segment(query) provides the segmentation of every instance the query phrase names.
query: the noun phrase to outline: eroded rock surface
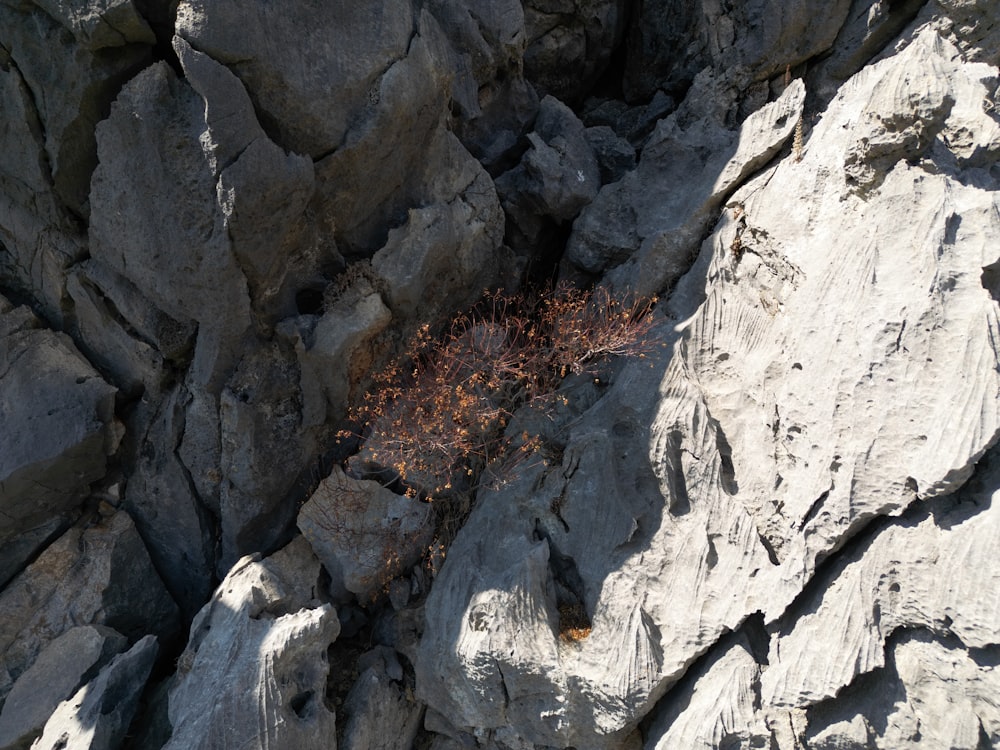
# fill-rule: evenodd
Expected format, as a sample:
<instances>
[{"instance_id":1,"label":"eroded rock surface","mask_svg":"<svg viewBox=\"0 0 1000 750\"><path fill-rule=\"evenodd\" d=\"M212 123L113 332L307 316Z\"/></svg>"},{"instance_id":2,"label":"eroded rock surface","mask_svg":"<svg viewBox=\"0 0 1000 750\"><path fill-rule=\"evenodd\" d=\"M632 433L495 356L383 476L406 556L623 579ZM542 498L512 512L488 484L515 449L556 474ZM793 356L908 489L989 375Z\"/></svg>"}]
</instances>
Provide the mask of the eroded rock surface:
<instances>
[{"instance_id":1,"label":"eroded rock surface","mask_svg":"<svg viewBox=\"0 0 1000 750\"><path fill-rule=\"evenodd\" d=\"M876 115L859 119L857 113L887 106L904 118L918 118L927 101L938 133L969 132L978 148L992 150L996 125L980 107L985 69L965 62L933 29L925 29L895 55L862 71L834 100L799 157L793 153L736 192L696 266L670 303L682 325L662 329L665 353L627 366L603 399L563 438L562 465L536 470L480 504L455 543L427 602L427 626L418 661L418 690L458 726L481 727L537 745L614 747L687 668L722 635L760 611L767 623L779 623L823 561L878 516L898 516L911 505L956 491L997 436L996 304L982 271L996 261L986 238L995 235L995 193L973 184L993 185L969 160L961 139L929 137L912 148L958 170L923 168L904 153L877 172L882 181L862 198L842 168L847 155L873 132L897 132ZM582 642L560 640L560 602L567 590L580 598L593 628ZM770 731L781 747L791 739L775 728L761 729L768 713L746 714L746 686L727 699L743 705L741 737ZM996 615L988 597L977 605L965 597L960 608L987 625L985 641L992 644ZM785 640L779 637L760 681L779 680ZM852 644L871 637L858 617L836 626ZM809 652L827 662L812 630ZM849 674L830 686L829 697L852 678ZM685 286L702 281L703 298ZM884 221L890 204L898 223Z\"/></svg>"},{"instance_id":2,"label":"eroded rock surface","mask_svg":"<svg viewBox=\"0 0 1000 750\"><path fill-rule=\"evenodd\" d=\"M126 652L117 656L90 682L58 706L46 724L42 735L31 746L37 750L59 750L69 747L91 750L111 750L121 746L138 705L142 689L151 671L158 649L157 638L148 634Z\"/></svg>"},{"instance_id":3,"label":"eroded rock surface","mask_svg":"<svg viewBox=\"0 0 1000 750\"><path fill-rule=\"evenodd\" d=\"M341 631L334 607L320 601L320 567L302 538L265 560L246 557L237 563L192 624L188 646L180 658L174 683L169 692L169 720L173 732L165 748L259 748L274 747L327 748L335 737L335 715L326 704L327 650Z\"/></svg>"},{"instance_id":4,"label":"eroded rock surface","mask_svg":"<svg viewBox=\"0 0 1000 750\"><path fill-rule=\"evenodd\" d=\"M0 699L6 698L14 681L26 672L46 646L71 629L81 624L104 625L113 628L134 642L148 632L167 638L176 634L180 623L177 606L167 593L153 568L144 545L127 513L120 511L86 524L77 524L50 545L0 593L0 609L5 615L0 621Z\"/></svg>"},{"instance_id":5,"label":"eroded rock surface","mask_svg":"<svg viewBox=\"0 0 1000 750\"><path fill-rule=\"evenodd\" d=\"M40 320L25 307L16 307L0 296L0 425L0 543L0 585L12 578L46 541L75 518L92 484L104 477L110 457L116 452L121 435L114 413L115 391L83 357L68 336L44 329Z\"/></svg>"},{"instance_id":6,"label":"eroded rock surface","mask_svg":"<svg viewBox=\"0 0 1000 750\"><path fill-rule=\"evenodd\" d=\"M859 0L721 3L548 0L235 3L230 0L9 0L0 5L0 704L0 746L49 746L234 747L391 747L630 750L687 747L853 748L984 747L1000 744L995 696L1000 630L996 544L1000 234L1000 5L989 0ZM513 415L511 437L538 436L539 451L462 505L429 507L341 469L379 474L343 421L418 326L435 327L497 286L532 292L556 280L601 284L620 295L660 295L644 355L566 378L557 398Z\"/></svg>"}]
</instances>

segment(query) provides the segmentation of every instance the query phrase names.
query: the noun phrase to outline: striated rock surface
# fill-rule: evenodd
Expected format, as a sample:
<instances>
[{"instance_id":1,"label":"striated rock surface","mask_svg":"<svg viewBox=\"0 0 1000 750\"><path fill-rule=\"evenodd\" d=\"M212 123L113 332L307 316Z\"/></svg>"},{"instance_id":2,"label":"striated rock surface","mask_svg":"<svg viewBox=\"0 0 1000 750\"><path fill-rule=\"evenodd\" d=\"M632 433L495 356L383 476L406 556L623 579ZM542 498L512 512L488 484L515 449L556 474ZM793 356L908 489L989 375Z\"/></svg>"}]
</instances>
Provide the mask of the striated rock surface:
<instances>
[{"instance_id":1,"label":"striated rock surface","mask_svg":"<svg viewBox=\"0 0 1000 750\"><path fill-rule=\"evenodd\" d=\"M169 720L173 732L165 747L173 750L196 748L255 748L278 747L327 748L335 739L335 716L326 704L327 650L340 633L339 621L332 606L318 601L320 567L302 538L265 560L244 557L234 567L209 602L194 619L187 648L178 661L178 671L169 693Z\"/></svg>"},{"instance_id":2,"label":"striated rock surface","mask_svg":"<svg viewBox=\"0 0 1000 750\"><path fill-rule=\"evenodd\" d=\"M113 657L127 647L127 639L119 633L105 626L84 625L72 628L48 644L28 670L17 679L5 701L0 716L0 747L26 748L41 733L49 718L61 702L72 697L74 693Z\"/></svg>"},{"instance_id":3,"label":"striated rock surface","mask_svg":"<svg viewBox=\"0 0 1000 750\"><path fill-rule=\"evenodd\" d=\"M665 354L629 365L606 394L565 437L562 465L537 470L493 496L484 496L454 545L427 602L427 624L417 668L420 695L462 727L485 727L537 745L619 746L632 726L718 637L760 611L767 623L778 623L822 562L877 516L898 515L913 503L956 491L997 436L996 305L983 270L995 261L985 237L996 235L994 193L972 185L986 179L963 155L993 148L995 123L978 109L985 70L966 63L930 28L895 55L861 72L833 102L798 158L792 154L736 192L696 266L667 307L688 320L664 334ZM844 167L856 149L882 137L897 160L875 167L871 191L860 193ZM593 627L578 644L559 640L560 601L566 590L578 596ZM773 655L760 680L765 686L784 669ZM911 163L927 154L952 170L922 168ZM967 132L977 145L928 134ZM847 632L852 642L864 626L853 617ZM809 652L825 662L813 632ZM886 124L885 109L896 111L900 125ZM704 281L703 298L686 285ZM985 621L997 622L987 597Z\"/></svg>"},{"instance_id":4,"label":"striated rock surface","mask_svg":"<svg viewBox=\"0 0 1000 750\"><path fill-rule=\"evenodd\" d=\"M1000 746L995 673L1000 657L996 505L1000 425L1000 203L1000 5L990 0L751 0L743 3L601 0L393 0L384 4L202 0L3 0L0 16L0 747L378 747L499 750L721 748L971 748ZM415 330L434 332L491 288L533 296L557 282L602 286L620 296L658 296L652 327L633 356L564 378L558 394L511 414L508 437L538 448L527 460L489 466L498 481L431 506L405 498L370 461L379 426L345 423Z\"/></svg>"},{"instance_id":5,"label":"striated rock surface","mask_svg":"<svg viewBox=\"0 0 1000 750\"><path fill-rule=\"evenodd\" d=\"M91 750L110 750L121 746L138 704L141 691L151 671L158 648L156 636L147 635L126 652L117 656L90 682L83 687L72 697L58 706L46 724L42 736L31 745L37 750L59 750L70 747Z\"/></svg>"}]
</instances>

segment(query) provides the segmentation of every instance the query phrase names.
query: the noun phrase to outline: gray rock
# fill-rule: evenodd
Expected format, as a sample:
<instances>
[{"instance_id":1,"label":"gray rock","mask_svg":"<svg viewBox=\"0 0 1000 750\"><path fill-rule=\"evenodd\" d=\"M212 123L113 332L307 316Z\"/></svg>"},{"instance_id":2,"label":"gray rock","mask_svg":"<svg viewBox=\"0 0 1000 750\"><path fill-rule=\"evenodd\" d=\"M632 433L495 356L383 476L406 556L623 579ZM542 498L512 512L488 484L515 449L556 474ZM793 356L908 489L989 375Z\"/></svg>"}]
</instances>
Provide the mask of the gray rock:
<instances>
[{"instance_id":1,"label":"gray rock","mask_svg":"<svg viewBox=\"0 0 1000 750\"><path fill-rule=\"evenodd\" d=\"M612 54L624 35L629 5L625 0L527 0L524 4L525 27L528 43L524 53L525 76L543 94L550 94L565 101L571 101L586 93L604 71Z\"/></svg>"},{"instance_id":2,"label":"gray rock","mask_svg":"<svg viewBox=\"0 0 1000 750\"><path fill-rule=\"evenodd\" d=\"M586 127L585 137L597 160L600 171L601 185L616 182L636 166L636 151L626 140L618 136L612 128L605 125Z\"/></svg>"},{"instance_id":3,"label":"gray rock","mask_svg":"<svg viewBox=\"0 0 1000 750\"><path fill-rule=\"evenodd\" d=\"M547 96L542 100L533 132L527 137L531 145L518 166L499 177L496 184L509 220L518 229L518 234L510 238L517 249L527 252L535 249L547 223L563 224L572 221L596 196L601 183L601 178L597 160L586 138L583 124L568 107L553 97Z\"/></svg>"},{"instance_id":4,"label":"gray rock","mask_svg":"<svg viewBox=\"0 0 1000 750\"><path fill-rule=\"evenodd\" d=\"M69 698L115 655L127 648L127 638L108 627L87 625L72 628L47 645L32 665L14 684L0 712L0 747L17 750L28 747L33 740L40 735L47 721L61 702Z\"/></svg>"},{"instance_id":5,"label":"gray rock","mask_svg":"<svg viewBox=\"0 0 1000 750\"><path fill-rule=\"evenodd\" d=\"M390 231L386 242L372 258L372 268L381 280L388 305L400 319L436 320L477 301L483 290L494 285L509 262L501 249L503 238L503 214L492 180L451 134L441 131L429 145L427 165L442 164L447 167L430 177L429 195L441 197L430 205L410 209L403 225Z\"/></svg>"},{"instance_id":6,"label":"gray rock","mask_svg":"<svg viewBox=\"0 0 1000 750\"><path fill-rule=\"evenodd\" d=\"M178 662L178 671L169 693L169 719L174 731L164 750L189 750L197 748L242 748L291 747L307 749L329 747L336 733L334 713L326 707L327 651L339 634L339 624L334 608L315 599L319 592L319 564L300 540L271 558L247 557L237 563L192 624L189 643Z\"/></svg>"},{"instance_id":7,"label":"gray rock","mask_svg":"<svg viewBox=\"0 0 1000 750\"><path fill-rule=\"evenodd\" d=\"M610 278L613 285L640 295L652 295L670 286L686 270L719 206L743 180L770 160L792 134L801 114L805 93L801 82L794 82L777 101L767 105L747 119L737 132L722 126L719 106L726 110L718 82L706 76L699 79L682 108L660 122L644 149L638 167L618 182L605 186L573 225L564 261L590 274L613 269Z\"/></svg>"},{"instance_id":8,"label":"gray rock","mask_svg":"<svg viewBox=\"0 0 1000 750\"><path fill-rule=\"evenodd\" d=\"M527 39L523 6L519 0L434 0L426 4L444 32L450 51L448 68L453 71L451 89L452 111L457 117L452 127L463 144L493 175L509 167L509 155L516 150L518 140L530 127L538 108L538 97L533 86L524 79L523 60Z\"/></svg>"},{"instance_id":9,"label":"gray rock","mask_svg":"<svg viewBox=\"0 0 1000 750\"><path fill-rule=\"evenodd\" d=\"M97 519L90 525L73 527L52 544L0 593L0 608L5 614L0 622L0 700L6 699L13 681L26 672L46 646L73 627L84 624L103 625L113 628L133 641L149 632L166 638L176 633L180 623L177 608L165 590L150 562L148 554L128 514L116 511L109 518Z\"/></svg>"},{"instance_id":10,"label":"gray rock","mask_svg":"<svg viewBox=\"0 0 1000 750\"><path fill-rule=\"evenodd\" d=\"M924 4L921 0L887 3L882 0L854 0L847 18L828 54L815 67L811 66L806 79L811 99L817 99L825 103L832 99L839 87L887 46L914 18Z\"/></svg>"},{"instance_id":11,"label":"gray rock","mask_svg":"<svg viewBox=\"0 0 1000 750\"><path fill-rule=\"evenodd\" d=\"M34 750L113 750L121 745L137 708L142 690L148 678L158 651L156 636L147 635L136 643L130 650L114 658L93 680L83 687L71 698L61 703L46 724L42 736L31 745Z\"/></svg>"},{"instance_id":12,"label":"gray rock","mask_svg":"<svg viewBox=\"0 0 1000 750\"><path fill-rule=\"evenodd\" d=\"M227 0L183 0L177 9L177 34L198 50L230 68L246 86L266 127L284 149L318 158L344 145L354 118L377 101L380 80L394 64L412 54L416 22L410 0L395 0L388 4L373 5L338 2L318 7L302 1L277 7L259 3L248 9L244 4Z\"/></svg>"},{"instance_id":13,"label":"gray rock","mask_svg":"<svg viewBox=\"0 0 1000 750\"><path fill-rule=\"evenodd\" d=\"M217 203L218 162L213 151L206 154L198 138L206 131L205 102L188 83L180 80L163 62L146 69L122 89L109 117L97 129L100 163L94 174L91 195L90 243L92 256L108 268L128 280L156 308L183 324L200 323L195 357L208 381L231 362L238 342L224 343L217 339L238 337L249 324L249 304L246 279L233 256L224 216ZM217 345L199 357L197 349L213 344ZM210 137L222 138L210 129Z\"/></svg>"},{"instance_id":14,"label":"gray rock","mask_svg":"<svg viewBox=\"0 0 1000 750\"><path fill-rule=\"evenodd\" d=\"M343 737L340 746L343 750L407 750L412 747L423 717L423 706L415 701L410 687L405 684L403 670L393 650L382 647L362 655L359 661L359 675L347 696L342 711Z\"/></svg>"},{"instance_id":15,"label":"gray rock","mask_svg":"<svg viewBox=\"0 0 1000 750\"><path fill-rule=\"evenodd\" d=\"M150 62L152 37L148 32L135 34L137 29L126 24L122 27L119 46L113 55L100 54L94 45L103 46L92 37L82 44L66 26L74 26L69 17L71 10L55 1L40 3L46 12L35 9L29 12L16 11L6 4L0 7L0 25L7 30L4 41L11 59L32 95L44 141L48 178L60 201L72 212L87 217L89 183L97 161L97 152L93 129L105 117L116 92L125 81ZM112 8L105 8L105 18L113 15ZM91 9L77 8L83 15ZM127 4L118 5L129 13ZM54 19L68 23L64 27Z\"/></svg>"},{"instance_id":16,"label":"gray rock","mask_svg":"<svg viewBox=\"0 0 1000 750\"><path fill-rule=\"evenodd\" d=\"M956 104L941 133L943 142L975 120L978 147L956 138L956 156L996 147L997 124L971 102L983 88L972 84L982 68L960 63L930 29L895 56L863 70L835 100L807 144L801 161L786 159L733 196L732 206L703 251L712 254L706 303L691 323L690 337L708 336L712 346L687 361L705 395L706 405L725 436L741 498L760 497L746 506L786 571L800 570L782 583L793 597L816 563L875 515L898 513L916 499L952 492L967 476L983 451L996 439L998 417L991 409L992 365L969 366L955 383L956 364L936 351L952 352L954 346L978 348L989 362L992 337L987 310L995 303L983 285L982 268L994 260L985 238L994 231L993 194L964 186L945 174L930 174L901 160L885 176L876 196L858 197L839 166L868 130L855 114L887 90L882 86L931 52L941 69L927 77L923 87L934 92L943 78ZM962 427L934 414L918 396L877 417L869 412L867 403L896 403L895 390L904 381L911 393L947 392L985 407ZM859 384L857 389L816 380L816 351L841 351L843 345L865 354L846 356L836 382ZM780 392L741 403L741 417L731 422L730 384L736 377L748 394L784 372ZM780 336L782 344L763 343L798 315L811 321L806 338ZM950 278L940 307L915 291L935 287L928 278ZM858 278L871 297L844 297L842 286ZM780 586L769 594L768 620L780 610ZM890 204L898 209L892 225L873 220ZM889 302L896 293L915 298L903 312ZM768 462L741 458L767 444ZM897 450L905 457L889 466L876 457ZM762 422L751 428L745 411L752 402ZM664 426L656 439L665 453L671 427ZM936 328L927 322L939 315L952 322ZM815 409L826 414L818 423L804 417ZM858 312L847 312L846 299L858 299ZM826 247L828 255L818 256L804 248ZM709 322L717 315L740 324ZM952 214L961 216L962 232L957 232ZM908 196L905 213L899 211L901 194ZM839 175L837 179L816 179L818 173ZM966 312L952 319L951 305ZM837 333L844 324L851 332L849 338ZM935 258L928 267L913 258ZM757 190L768 182L775 192Z\"/></svg>"},{"instance_id":17,"label":"gray rock","mask_svg":"<svg viewBox=\"0 0 1000 750\"><path fill-rule=\"evenodd\" d=\"M215 571L218 521L193 488L190 476L177 453L177 448L188 426L185 411L192 397L181 387L177 387L154 404L140 403L129 418L136 438L129 444L136 453L126 459L131 468L122 503L133 519L159 575L187 621L198 611L211 594Z\"/></svg>"},{"instance_id":18,"label":"gray rock","mask_svg":"<svg viewBox=\"0 0 1000 750\"><path fill-rule=\"evenodd\" d=\"M119 390L124 398L136 398L147 392L153 398L159 395L163 382L168 376L167 365L159 351L140 336L133 334L131 325L118 311L114 303L89 276L86 267L93 261L86 261L70 269L67 281L67 293L73 303L74 337L81 343L90 361L100 368Z\"/></svg>"},{"instance_id":19,"label":"gray rock","mask_svg":"<svg viewBox=\"0 0 1000 750\"><path fill-rule=\"evenodd\" d=\"M85 249L77 231L55 192L45 150L45 132L32 90L5 46L0 46L0 105L5 113L3 128L0 132L0 225L5 233L0 246L0 270L7 290L21 292L37 300L47 316L57 325L62 321L64 289L64 268L85 256ZM13 12L5 7L1 12L8 19Z\"/></svg>"},{"instance_id":20,"label":"gray rock","mask_svg":"<svg viewBox=\"0 0 1000 750\"><path fill-rule=\"evenodd\" d=\"M433 531L430 505L394 493L372 480L357 480L345 475L339 467L335 467L330 475L322 481L315 492L299 513L298 526L331 576L331 591L335 598L343 599L348 591L363 599L379 594L390 579L418 562L430 543Z\"/></svg>"},{"instance_id":21,"label":"gray rock","mask_svg":"<svg viewBox=\"0 0 1000 750\"><path fill-rule=\"evenodd\" d=\"M232 252L247 281L254 309L266 320L274 321L294 312L294 295L303 279L318 262L319 249L312 236L306 210L314 191L313 162L306 156L288 153L269 139L259 124L251 100L239 79L226 68L206 55L194 50L180 37L173 42L187 80L205 102L205 123L212 136L205 145L207 158L217 176L217 202L232 245Z\"/></svg>"},{"instance_id":22,"label":"gray rock","mask_svg":"<svg viewBox=\"0 0 1000 750\"><path fill-rule=\"evenodd\" d=\"M255 550L272 550L289 538L297 507L289 499L316 450L312 434L302 430L302 396L298 389L300 378L294 355L275 344L249 347L220 397L220 471L223 478L220 494L221 556L218 568L221 575L242 555Z\"/></svg>"},{"instance_id":23,"label":"gray rock","mask_svg":"<svg viewBox=\"0 0 1000 750\"><path fill-rule=\"evenodd\" d=\"M352 280L343 280L340 288L327 293L326 309L322 316L303 316L283 321L277 330L294 348L299 363L303 426L312 427L341 419L358 383L376 360L379 334L387 328L393 315L385 304L379 291L380 281L362 262L351 267Z\"/></svg>"},{"instance_id":24,"label":"gray rock","mask_svg":"<svg viewBox=\"0 0 1000 750\"><path fill-rule=\"evenodd\" d=\"M921 25L932 24L936 26L940 24L944 33L953 40L962 52L965 59L975 62L981 62L995 66L1000 60L1000 10L990 2L983 0L937 0L925 5L917 19L917 23Z\"/></svg>"},{"instance_id":25,"label":"gray rock","mask_svg":"<svg viewBox=\"0 0 1000 750\"><path fill-rule=\"evenodd\" d=\"M453 200L469 183L454 184L455 174L465 171L463 160L473 161L467 154L453 153L443 139L447 136L444 126L447 108L446 67L448 44L430 11L422 10L407 54L385 70L371 84L365 107L358 110L339 148L316 163L317 189L335 229L336 241L342 252L368 256L384 244L389 229L402 223L410 209Z\"/></svg>"},{"instance_id":26,"label":"gray rock","mask_svg":"<svg viewBox=\"0 0 1000 750\"><path fill-rule=\"evenodd\" d=\"M85 0L39 0L33 3L73 33L74 38L84 47L95 50L110 47L119 47L132 43L154 44L156 40L150 27L131 0L105 0L100 3L92 3Z\"/></svg>"},{"instance_id":27,"label":"gray rock","mask_svg":"<svg viewBox=\"0 0 1000 750\"><path fill-rule=\"evenodd\" d=\"M109 457L115 454L121 434L114 422L115 389L103 380L81 355L67 335L40 328L40 322L23 307L0 313L0 324L7 334L0 339L0 390L4 394L0 404L0 507L4 520L0 530L0 545L4 549L0 580L8 580L45 540L77 512L92 483L104 477ZM14 544L21 548L20 553L15 553Z\"/></svg>"},{"instance_id":28,"label":"gray rock","mask_svg":"<svg viewBox=\"0 0 1000 750\"><path fill-rule=\"evenodd\" d=\"M659 88L671 93L683 89L703 70L725 71L747 83L763 80L822 52L831 46L847 17L851 4L850 0L837 0L833 2L755 0L732 7L716 4L693 4L682 2L651 3L642 5L632 17L628 33L628 53L624 83L626 97L631 100L649 99Z\"/></svg>"}]
</instances>

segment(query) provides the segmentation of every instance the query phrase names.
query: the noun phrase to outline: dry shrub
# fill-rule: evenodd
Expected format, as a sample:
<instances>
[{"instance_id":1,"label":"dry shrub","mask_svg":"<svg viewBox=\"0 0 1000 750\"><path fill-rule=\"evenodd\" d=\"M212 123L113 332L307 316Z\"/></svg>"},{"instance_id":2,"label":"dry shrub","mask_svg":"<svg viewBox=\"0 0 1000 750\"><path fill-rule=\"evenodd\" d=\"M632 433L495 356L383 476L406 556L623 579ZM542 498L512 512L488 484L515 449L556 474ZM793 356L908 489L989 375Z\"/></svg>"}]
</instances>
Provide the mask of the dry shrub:
<instances>
[{"instance_id":1,"label":"dry shrub","mask_svg":"<svg viewBox=\"0 0 1000 750\"><path fill-rule=\"evenodd\" d=\"M653 321L650 311L656 299L638 301L618 299L602 287L592 292L562 286L531 299L489 292L472 311L455 316L437 337L426 324L411 339L403 355L374 377L374 386L350 415L360 430L341 432L341 439L361 437L365 444L358 460L365 465L365 474L388 469L392 481L399 481L407 494L431 500L443 495L473 492L486 477L508 472L537 448L537 439L527 435L507 436L504 431L514 411L527 404L543 405L552 399L562 379L572 373L591 372L602 361L614 356L642 356L652 347L648 337Z\"/></svg>"}]
</instances>

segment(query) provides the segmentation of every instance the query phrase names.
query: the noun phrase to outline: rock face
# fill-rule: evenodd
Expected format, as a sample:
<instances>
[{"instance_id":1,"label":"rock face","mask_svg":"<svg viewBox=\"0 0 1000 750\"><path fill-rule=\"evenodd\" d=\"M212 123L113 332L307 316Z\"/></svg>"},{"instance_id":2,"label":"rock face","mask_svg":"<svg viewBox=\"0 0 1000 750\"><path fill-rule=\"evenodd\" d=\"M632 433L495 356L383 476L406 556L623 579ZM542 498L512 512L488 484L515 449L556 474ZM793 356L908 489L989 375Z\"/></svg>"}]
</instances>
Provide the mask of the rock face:
<instances>
[{"instance_id":1,"label":"rock face","mask_svg":"<svg viewBox=\"0 0 1000 750\"><path fill-rule=\"evenodd\" d=\"M46 724L42 736L31 745L38 750L57 750L68 747L88 748L94 750L110 750L121 745L137 706L140 692L148 677L157 652L157 642L155 636L147 635L127 652L116 657L102 670L95 679L83 687L70 699L59 705Z\"/></svg>"},{"instance_id":2,"label":"rock face","mask_svg":"<svg viewBox=\"0 0 1000 750\"><path fill-rule=\"evenodd\" d=\"M13 682L26 672L48 645L79 624L105 625L116 630L133 642L147 632L166 638L175 635L179 625L177 606L167 593L159 579L133 523L123 510L108 517L72 527L45 549L37 559L10 582L0 595L0 609L5 613L0 625L0 654L3 660L0 675L0 698L6 699Z\"/></svg>"},{"instance_id":3,"label":"rock face","mask_svg":"<svg viewBox=\"0 0 1000 750\"><path fill-rule=\"evenodd\" d=\"M165 748L205 748L328 747L335 734L334 715L326 706L327 649L339 635L340 626L332 606L318 602L320 565L302 540L264 561L244 557L233 569L193 622L189 644L178 661L178 671L169 693L169 719L173 732Z\"/></svg>"},{"instance_id":4,"label":"rock face","mask_svg":"<svg viewBox=\"0 0 1000 750\"><path fill-rule=\"evenodd\" d=\"M114 390L81 355L69 337L43 328L41 322L25 307L16 307L0 296L0 359L4 363L0 378L0 421L5 426L0 435L0 507L4 520L0 534L0 585L11 579L48 539L75 516L92 483L104 478L109 457L115 453L120 437L114 414Z\"/></svg>"},{"instance_id":5,"label":"rock face","mask_svg":"<svg viewBox=\"0 0 1000 750\"><path fill-rule=\"evenodd\" d=\"M0 747L27 747L36 736L40 734L50 716L62 701L71 698L87 679L88 675L104 666L114 656L126 647L127 639L119 633L108 627L87 625L72 628L48 644L31 666L14 684L0 714Z\"/></svg>"},{"instance_id":6,"label":"rock face","mask_svg":"<svg viewBox=\"0 0 1000 750\"><path fill-rule=\"evenodd\" d=\"M999 747L1000 569L997 565L1000 439L1000 5L989 0L756 0L740 3L597 0L393 0L387 3L199 0L3 0L0 12L0 747L409 748L511 750L765 747L769 749ZM658 299L634 354L562 378L557 394L504 414L509 439L535 449L525 461L458 458L453 494L428 503L412 499L371 460L385 424L353 424L379 372L413 372L399 357L417 330L432 334L499 286L530 301L554 282L600 286L619 297ZM478 486L479 462L498 481ZM562 321L583 340L579 319Z\"/></svg>"},{"instance_id":7,"label":"rock face","mask_svg":"<svg viewBox=\"0 0 1000 750\"><path fill-rule=\"evenodd\" d=\"M363 599L374 596L393 578L419 561L432 539L432 515L429 505L394 493L371 480L355 480L347 477L338 466L321 484L299 513L298 526L331 577L330 592L337 599L344 598L349 592Z\"/></svg>"}]
</instances>

